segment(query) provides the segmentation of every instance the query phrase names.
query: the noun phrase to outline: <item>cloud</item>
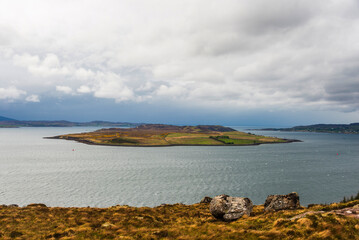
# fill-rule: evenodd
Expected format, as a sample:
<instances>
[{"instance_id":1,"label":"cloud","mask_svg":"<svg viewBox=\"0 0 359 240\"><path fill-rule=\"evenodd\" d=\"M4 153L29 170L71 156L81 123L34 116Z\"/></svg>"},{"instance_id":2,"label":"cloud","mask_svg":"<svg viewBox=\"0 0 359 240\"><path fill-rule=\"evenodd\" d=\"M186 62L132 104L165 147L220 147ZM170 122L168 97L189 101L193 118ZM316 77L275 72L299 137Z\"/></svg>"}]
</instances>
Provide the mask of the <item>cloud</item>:
<instances>
[{"instance_id":1,"label":"cloud","mask_svg":"<svg viewBox=\"0 0 359 240\"><path fill-rule=\"evenodd\" d=\"M39 1L39 8L23 0L21 10L16 4L6 0L0 3L0 14L2 21L0 36L0 58L14 66L13 72L24 70L30 75L26 77L1 78L2 86L10 86L28 92L38 91L35 95L52 95L54 90L70 96L74 95L108 99L118 102L160 102L167 101L172 104L194 105L222 109L301 109L347 111L359 111L358 98L359 62L359 5L357 0L329 1L311 1L261 0L247 1L225 0L220 2L204 0L183 1L179 0L167 1L161 0L147 1L143 0L125 1L81 1Z\"/></svg>"},{"instance_id":2,"label":"cloud","mask_svg":"<svg viewBox=\"0 0 359 240\"><path fill-rule=\"evenodd\" d=\"M16 100L20 98L24 95L26 95L26 92L22 90L18 89L17 88L12 86L13 87L4 88L0 88L0 100L7 100L11 101Z\"/></svg>"},{"instance_id":3,"label":"cloud","mask_svg":"<svg viewBox=\"0 0 359 240\"><path fill-rule=\"evenodd\" d=\"M124 79L117 75L112 73L100 73L97 77L98 79L94 87L94 96L100 98L105 98L114 99L118 102L126 101L130 100L134 100L134 94L132 90L126 86L125 81Z\"/></svg>"},{"instance_id":4,"label":"cloud","mask_svg":"<svg viewBox=\"0 0 359 240\"><path fill-rule=\"evenodd\" d=\"M57 76L61 75L64 76L70 74L70 70L65 66L61 66L58 58L55 54L49 53L44 57L42 61L40 59L38 55L32 56L26 52L25 54L21 55L14 55L13 60L14 58L14 64L23 67L27 68L28 71L33 74L36 75L43 77Z\"/></svg>"},{"instance_id":5,"label":"cloud","mask_svg":"<svg viewBox=\"0 0 359 240\"><path fill-rule=\"evenodd\" d=\"M85 85L83 85L81 86L77 89L78 94L79 93L88 93L92 92L91 88Z\"/></svg>"},{"instance_id":6,"label":"cloud","mask_svg":"<svg viewBox=\"0 0 359 240\"><path fill-rule=\"evenodd\" d=\"M71 87L65 86L56 86L56 91L66 94L71 94L73 91Z\"/></svg>"},{"instance_id":7,"label":"cloud","mask_svg":"<svg viewBox=\"0 0 359 240\"><path fill-rule=\"evenodd\" d=\"M24 99L28 102L36 102L34 103L40 102L39 96L37 95L31 95L25 98L27 99Z\"/></svg>"}]
</instances>

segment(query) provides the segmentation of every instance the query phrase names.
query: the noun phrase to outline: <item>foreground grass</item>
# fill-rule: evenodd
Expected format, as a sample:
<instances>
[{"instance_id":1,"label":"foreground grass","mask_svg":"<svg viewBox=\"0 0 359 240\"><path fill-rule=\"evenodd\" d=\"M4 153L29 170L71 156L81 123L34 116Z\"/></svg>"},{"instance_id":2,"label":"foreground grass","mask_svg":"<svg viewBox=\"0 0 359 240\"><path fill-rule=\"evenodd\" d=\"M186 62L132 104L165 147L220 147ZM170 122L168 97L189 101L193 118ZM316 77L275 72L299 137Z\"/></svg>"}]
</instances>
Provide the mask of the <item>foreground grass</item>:
<instances>
[{"instance_id":1,"label":"foreground grass","mask_svg":"<svg viewBox=\"0 0 359 240\"><path fill-rule=\"evenodd\" d=\"M0 239L7 239L132 239L359 239L359 219L351 217L341 216L329 211L344 208L359 204L359 200L350 202L328 205L318 205L311 208L264 213L263 206L255 206L252 216L242 218L234 222L228 223L222 222L212 217L208 210L209 204L202 204L184 205L180 204L170 205L163 205L153 208L144 207L139 208L124 206L116 206L108 208L67 208L34 206L21 208L4 206L0 207ZM325 211L320 213L309 214L304 217L293 220L290 218L309 211Z\"/></svg>"}]
</instances>

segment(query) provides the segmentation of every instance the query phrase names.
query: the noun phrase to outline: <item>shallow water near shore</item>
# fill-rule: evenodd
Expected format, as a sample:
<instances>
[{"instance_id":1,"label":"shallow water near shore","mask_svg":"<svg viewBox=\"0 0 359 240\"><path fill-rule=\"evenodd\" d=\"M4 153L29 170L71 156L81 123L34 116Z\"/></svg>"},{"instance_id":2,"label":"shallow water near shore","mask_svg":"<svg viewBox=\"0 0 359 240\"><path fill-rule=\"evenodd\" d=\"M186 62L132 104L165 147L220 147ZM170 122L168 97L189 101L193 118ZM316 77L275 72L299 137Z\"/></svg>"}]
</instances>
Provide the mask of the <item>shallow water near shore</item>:
<instances>
[{"instance_id":1,"label":"shallow water near shore","mask_svg":"<svg viewBox=\"0 0 359 240\"><path fill-rule=\"evenodd\" d=\"M78 206L105 207L121 204L136 206L155 206L165 203L179 203L190 204L198 202L205 196L213 196L225 193L229 195L249 197L256 204L263 204L266 197L271 194L284 194L294 191L299 193L301 204L306 205L310 203L327 203L339 201L345 196L354 195L359 191L359 135L291 132L249 131L256 134L302 140L302 142L253 146L184 146L155 148L147 147L117 147L88 145L72 141L42 138L63 134L97 130L93 127L77 127L75 128L30 128L0 129L0 204L14 204L25 205L30 203L39 202L52 206ZM246 129L242 127L233 127L240 130Z\"/></svg>"}]
</instances>

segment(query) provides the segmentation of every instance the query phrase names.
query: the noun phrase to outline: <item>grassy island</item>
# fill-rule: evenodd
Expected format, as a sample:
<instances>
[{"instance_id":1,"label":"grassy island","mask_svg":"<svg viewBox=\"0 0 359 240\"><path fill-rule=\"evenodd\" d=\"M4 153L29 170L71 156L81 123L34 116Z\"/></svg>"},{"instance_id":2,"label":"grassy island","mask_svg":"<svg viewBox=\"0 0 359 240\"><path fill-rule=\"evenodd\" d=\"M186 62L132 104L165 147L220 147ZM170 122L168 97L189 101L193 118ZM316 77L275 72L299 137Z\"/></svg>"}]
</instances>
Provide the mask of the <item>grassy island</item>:
<instances>
[{"instance_id":1,"label":"grassy island","mask_svg":"<svg viewBox=\"0 0 359 240\"><path fill-rule=\"evenodd\" d=\"M62 135L50 138L73 140L89 144L120 146L177 146L190 145L219 146L252 145L256 145L268 143L283 143L292 142L297 140L280 139L280 138L260 136L249 133L240 132L228 127L208 125L190 126L179 126L156 124L147 124L132 128L111 128L98 130L93 132Z\"/></svg>"},{"instance_id":2,"label":"grassy island","mask_svg":"<svg viewBox=\"0 0 359 240\"><path fill-rule=\"evenodd\" d=\"M251 216L245 216L233 222L223 222L214 218L210 213L208 203L201 203L190 205L177 204L171 205L162 205L154 208L142 207L117 206L106 208L79 208L47 207L42 204L31 204L25 207L9 206L0 206L0 239L136 239L276 239L359 239L359 199L345 203L339 203L328 205L315 205L308 208L302 208L295 210L283 210L275 212L263 212L263 205L254 206Z\"/></svg>"}]
</instances>

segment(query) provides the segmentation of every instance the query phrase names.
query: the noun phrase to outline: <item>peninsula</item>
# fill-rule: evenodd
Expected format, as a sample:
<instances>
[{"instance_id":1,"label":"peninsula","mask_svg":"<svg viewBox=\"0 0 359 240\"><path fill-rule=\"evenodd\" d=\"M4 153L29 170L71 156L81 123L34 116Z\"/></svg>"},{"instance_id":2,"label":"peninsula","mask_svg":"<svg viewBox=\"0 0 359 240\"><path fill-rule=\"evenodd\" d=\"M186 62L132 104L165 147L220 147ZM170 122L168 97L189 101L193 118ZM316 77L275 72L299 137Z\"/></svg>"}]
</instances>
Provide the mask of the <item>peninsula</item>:
<instances>
[{"instance_id":1,"label":"peninsula","mask_svg":"<svg viewBox=\"0 0 359 240\"><path fill-rule=\"evenodd\" d=\"M100 145L123 146L192 146L222 146L251 145L255 145L273 143L285 143L299 141L297 140L283 139L272 137L261 136L237 131L231 128L217 125L180 126L157 124L145 124L132 128L111 128L98 130L93 132L62 135L48 138L57 139L75 140L82 143Z\"/></svg>"},{"instance_id":2,"label":"peninsula","mask_svg":"<svg viewBox=\"0 0 359 240\"><path fill-rule=\"evenodd\" d=\"M359 134L359 123L353 123L349 124L319 124L304 126L297 126L290 128L270 128L262 129L260 130L271 131L285 131L306 132L313 132L334 133L355 134Z\"/></svg>"}]
</instances>

